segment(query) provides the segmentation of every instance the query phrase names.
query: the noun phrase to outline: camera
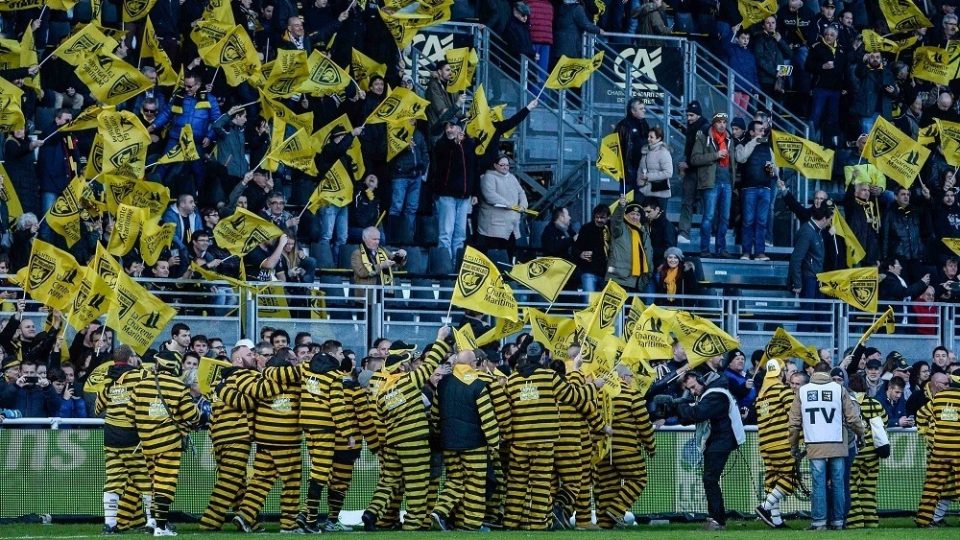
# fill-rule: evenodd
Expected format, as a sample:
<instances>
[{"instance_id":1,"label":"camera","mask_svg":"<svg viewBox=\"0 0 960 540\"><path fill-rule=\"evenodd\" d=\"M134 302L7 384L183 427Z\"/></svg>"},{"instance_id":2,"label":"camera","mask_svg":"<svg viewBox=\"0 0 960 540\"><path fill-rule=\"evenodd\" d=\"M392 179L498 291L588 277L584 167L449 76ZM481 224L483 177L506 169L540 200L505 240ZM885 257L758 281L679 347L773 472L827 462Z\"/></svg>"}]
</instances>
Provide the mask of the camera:
<instances>
[{"instance_id":1,"label":"camera","mask_svg":"<svg viewBox=\"0 0 960 540\"><path fill-rule=\"evenodd\" d=\"M757 139L759 143L764 144L768 143L769 139L766 137L762 137Z\"/></svg>"},{"instance_id":2,"label":"camera","mask_svg":"<svg viewBox=\"0 0 960 540\"><path fill-rule=\"evenodd\" d=\"M395 253L391 258L394 262L398 263L398 264L402 262L403 258L400 254Z\"/></svg>"}]
</instances>

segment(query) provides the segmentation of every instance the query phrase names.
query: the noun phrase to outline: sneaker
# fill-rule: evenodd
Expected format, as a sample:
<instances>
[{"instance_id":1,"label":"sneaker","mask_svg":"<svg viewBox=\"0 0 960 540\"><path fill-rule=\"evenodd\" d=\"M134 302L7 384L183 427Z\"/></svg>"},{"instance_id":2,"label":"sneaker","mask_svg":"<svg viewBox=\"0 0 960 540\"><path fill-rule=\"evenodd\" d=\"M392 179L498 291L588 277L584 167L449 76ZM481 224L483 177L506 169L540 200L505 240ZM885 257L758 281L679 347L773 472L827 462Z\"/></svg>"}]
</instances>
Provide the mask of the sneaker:
<instances>
[{"instance_id":1,"label":"sneaker","mask_svg":"<svg viewBox=\"0 0 960 540\"><path fill-rule=\"evenodd\" d=\"M704 525L703 528L708 531L725 530L725 526L720 524L715 519L709 518Z\"/></svg>"},{"instance_id":2,"label":"sneaker","mask_svg":"<svg viewBox=\"0 0 960 540\"><path fill-rule=\"evenodd\" d=\"M430 517L438 529L442 531L447 531L448 527L446 521L446 517L438 512L431 512Z\"/></svg>"},{"instance_id":3,"label":"sneaker","mask_svg":"<svg viewBox=\"0 0 960 540\"><path fill-rule=\"evenodd\" d=\"M765 523L769 526L775 528L776 524L774 523L771 511L764 509L762 505L757 505L756 510L757 516Z\"/></svg>"},{"instance_id":4,"label":"sneaker","mask_svg":"<svg viewBox=\"0 0 960 540\"><path fill-rule=\"evenodd\" d=\"M741 255L740 259L743 260L751 260L751 256L750 255L745 253L746 254Z\"/></svg>"},{"instance_id":5,"label":"sneaker","mask_svg":"<svg viewBox=\"0 0 960 540\"><path fill-rule=\"evenodd\" d=\"M233 518L232 523L236 526L238 531L246 533L252 532L252 527L240 516L238 515Z\"/></svg>"},{"instance_id":6,"label":"sneaker","mask_svg":"<svg viewBox=\"0 0 960 540\"><path fill-rule=\"evenodd\" d=\"M766 247L773 247L773 242L770 240L766 240L764 244L765 244Z\"/></svg>"},{"instance_id":7,"label":"sneaker","mask_svg":"<svg viewBox=\"0 0 960 540\"><path fill-rule=\"evenodd\" d=\"M484 525L480 525L482 526L478 529L478 532L485 533L491 532L491 528Z\"/></svg>"},{"instance_id":8,"label":"sneaker","mask_svg":"<svg viewBox=\"0 0 960 540\"><path fill-rule=\"evenodd\" d=\"M373 513L369 511L364 511L361 518L365 532L374 532L378 529L376 524L377 518Z\"/></svg>"},{"instance_id":9,"label":"sneaker","mask_svg":"<svg viewBox=\"0 0 960 540\"><path fill-rule=\"evenodd\" d=\"M177 536L177 533L168 527L162 528L158 527L154 529L153 534L154 537L160 537Z\"/></svg>"},{"instance_id":10,"label":"sneaker","mask_svg":"<svg viewBox=\"0 0 960 540\"><path fill-rule=\"evenodd\" d=\"M755 258L755 260L762 261L771 261L770 257L762 253L758 254Z\"/></svg>"},{"instance_id":11,"label":"sneaker","mask_svg":"<svg viewBox=\"0 0 960 540\"><path fill-rule=\"evenodd\" d=\"M729 259L734 258L732 254L725 250L723 250L718 253L718 257L724 259Z\"/></svg>"},{"instance_id":12,"label":"sneaker","mask_svg":"<svg viewBox=\"0 0 960 540\"><path fill-rule=\"evenodd\" d=\"M713 255L709 250L705 250L700 253L701 258L709 258L713 257Z\"/></svg>"},{"instance_id":13,"label":"sneaker","mask_svg":"<svg viewBox=\"0 0 960 540\"><path fill-rule=\"evenodd\" d=\"M112 535L121 534L120 529L116 526L111 526L105 524L102 529L101 535Z\"/></svg>"},{"instance_id":14,"label":"sneaker","mask_svg":"<svg viewBox=\"0 0 960 540\"><path fill-rule=\"evenodd\" d=\"M502 518L497 517L493 515L492 517L488 517L483 520L482 525L490 529L503 529Z\"/></svg>"},{"instance_id":15,"label":"sneaker","mask_svg":"<svg viewBox=\"0 0 960 540\"><path fill-rule=\"evenodd\" d=\"M623 528L627 526L623 518L623 516L606 510L605 514L608 518L614 522L615 528Z\"/></svg>"},{"instance_id":16,"label":"sneaker","mask_svg":"<svg viewBox=\"0 0 960 540\"><path fill-rule=\"evenodd\" d=\"M287 529L283 529L279 530L280 534L306 534L306 531L302 528L298 526L298 527L291 528Z\"/></svg>"},{"instance_id":17,"label":"sneaker","mask_svg":"<svg viewBox=\"0 0 960 540\"><path fill-rule=\"evenodd\" d=\"M322 531L319 520L309 521L303 512L297 514L295 521L298 526L306 533L311 534L320 534Z\"/></svg>"},{"instance_id":18,"label":"sneaker","mask_svg":"<svg viewBox=\"0 0 960 540\"><path fill-rule=\"evenodd\" d=\"M687 235L680 233L677 238L677 243L680 244L689 244L691 243Z\"/></svg>"},{"instance_id":19,"label":"sneaker","mask_svg":"<svg viewBox=\"0 0 960 540\"><path fill-rule=\"evenodd\" d=\"M342 524L339 520L333 521L328 520L323 527L324 532L349 532L353 530L352 527Z\"/></svg>"}]
</instances>

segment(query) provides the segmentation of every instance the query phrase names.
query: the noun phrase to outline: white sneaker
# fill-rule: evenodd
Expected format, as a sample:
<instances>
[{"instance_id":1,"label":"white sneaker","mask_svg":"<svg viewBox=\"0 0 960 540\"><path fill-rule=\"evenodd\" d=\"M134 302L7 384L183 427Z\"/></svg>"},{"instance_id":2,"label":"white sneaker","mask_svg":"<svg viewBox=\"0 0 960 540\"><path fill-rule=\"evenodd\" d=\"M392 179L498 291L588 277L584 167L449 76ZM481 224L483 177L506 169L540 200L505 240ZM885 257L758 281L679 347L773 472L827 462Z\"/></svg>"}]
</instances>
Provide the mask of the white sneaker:
<instances>
[{"instance_id":1,"label":"white sneaker","mask_svg":"<svg viewBox=\"0 0 960 540\"><path fill-rule=\"evenodd\" d=\"M162 528L156 527L158 528L154 528L153 535L154 537L177 536L177 533L169 528Z\"/></svg>"},{"instance_id":2,"label":"white sneaker","mask_svg":"<svg viewBox=\"0 0 960 540\"><path fill-rule=\"evenodd\" d=\"M683 234L678 234L677 241L678 244L689 244L691 243L689 239Z\"/></svg>"}]
</instances>

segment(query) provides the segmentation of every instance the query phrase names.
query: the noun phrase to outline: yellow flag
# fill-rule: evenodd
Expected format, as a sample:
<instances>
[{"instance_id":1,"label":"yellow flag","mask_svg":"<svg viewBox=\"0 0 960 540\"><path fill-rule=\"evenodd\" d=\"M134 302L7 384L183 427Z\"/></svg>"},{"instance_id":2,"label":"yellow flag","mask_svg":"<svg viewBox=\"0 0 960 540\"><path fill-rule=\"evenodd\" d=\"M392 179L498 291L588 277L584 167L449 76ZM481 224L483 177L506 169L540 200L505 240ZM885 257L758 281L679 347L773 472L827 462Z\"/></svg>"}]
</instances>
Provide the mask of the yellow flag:
<instances>
[{"instance_id":1,"label":"yellow flag","mask_svg":"<svg viewBox=\"0 0 960 540\"><path fill-rule=\"evenodd\" d=\"M609 280L603 290L595 305L587 330L588 334L596 336L611 331L615 328L616 322L628 297L628 293L618 284L614 280Z\"/></svg>"},{"instance_id":2,"label":"yellow flag","mask_svg":"<svg viewBox=\"0 0 960 540\"><path fill-rule=\"evenodd\" d=\"M269 158L312 175L318 174L314 158L317 152L311 139L309 132L299 128L295 133L283 141L274 149L268 155Z\"/></svg>"},{"instance_id":3,"label":"yellow flag","mask_svg":"<svg viewBox=\"0 0 960 540\"><path fill-rule=\"evenodd\" d=\"M399 87L392 90L369 116L366 121L367 125L388 122L395 123L405 122L412 119L426 119L426 108L430 103L410 90L403 87Z\"/></svg>"},{"instance_id":4,"label":"yellow flag","mask_svg":"<svg viewBox=\"0 0 960 540\"><path fill-rule=\"evenodd\" d=\"M254 45L244 26L236 25L219 40L214 44L198 51L207 65L219 67L223 70L227 81L232 86L238 86L244 82L258 77L262 69L262 65Z\"/></svg>"},{"instance_id":5,"label":"yellow flag","mask_svg":"<svg viewBox=\"0 0 960 540\"><path fill-rule=\"evenodd\" d=\"M844 176L847 187L852 183L860 183L877 186L884 189L886 188L886 178L882 172L875 166L869 163L863 163L863 164L847 166L844 167Z\"/></svg>"},{"instance_id":6,"label":"yellow flag","mask_svg":"<svg viewBox=\"0 0 960 540\"><path fill-rule=\"evenodd\" d=\"M29 259L27 265L16 274L16 280L33 299L46 305L55 310L66 311L71 305L78 284L81 279L80 266L71 254L39 239L34 239Z\"/></svg>"},{"instance_id":7,"label":"yellow flag","mask_svg":"<svg viewBox=\"0 0 960 540\"><path fill-rule=\"evenodd\" d=\"M689 367L693 368L715 357L720 356L738 347L739 342L710 321L687 312L680 311L676 313L672 323L672 329L681 345L687 353Z\"/></svg>"},{"instance_id":8,"label":"yellow flag","mask_svg":"<svg viewBox=\"0 0 960 540\"><path fill-rule=\"evenodd\" d=\"M479 62L479 59L475 49L468 47L449 49L445 52L445 58L451 69L451 76L449 81L446 86L446 90L451 93L464 91L471 86L475 69Z\"/></svg>"},{"instance_id":9,"label":"yellow flag","mask_svg":"<svg viewBox=\"0 0 960 540\"><path fill-rule=\"evenodd\" d=\"M207 357L201 357L196 371L198 384L200 392L204 395L209 396L220 380L222 371L223 370L232 366L231 362Z\"/></svg>"},{"instance_id":10,"label":"yellow flag","mask_svg":"<svg viewBox=\"0 0 960 540\"><path fill-rule=\"evenodd\" d=\"M867 139L863 152L863 157L876 166L883 173L905 187L909 188L929 156L930 151L901 131L881 116L876 121Z\"/></svg>"},{"instance_id":11,"label":"yellow flag","mask_svg":"<svg viewBox=\"0 0 960 540\"><path fill-rule=\"evenodd\" d=\"M12 39L8 39L0 38L0 69L4 70L24 67L21 61L22 53L22 43ZM28 28L33 28L29 24Z\"/></svg>"},{"instance_id":12,"label":"yellow flag","mask_svg":"<svg viewBox=\"0 0 960 540\"><path fill-rule=\"evenodd\" d=\"M104 174L111 174L138 179L143 177L145 169L147 149L151 141L150 134L136 115L129 111L108 110L101 113L98 118L98 130L103 146L103 154L101 169Z\"/></svg>"},{"instance_id":13,"label":"yellow flag","mask_svg":"<svg viewBox=\"0 0 960 540\"><path fill-rule=\"evenodd\" d=\"M4 0L0 2L0 12L5 11L14 11L41 8L45 5L46 0Z\"/></svg>"},{"instance_id":14,"label":"yellow flag","mask_svg":"<svg viewBox=\"0 0 960 540\"><path fill-rule=\"evenodd\" d=\"M778 327L768 343L765 347L765 356L768 358L776 358L782 360L793 357L802 359L804 363L810 366L815 366L820 360L819 355L815 347L811 347L805 346L798 340L782 327Z\"/></svg>"},{"instance_id":15,"label":"yellow flag","mask_svg":"<svg viewBox=\"0 0 960 540\"><path fill-rule=\"evenodd\" d=\"M153 87L153 83L134 66L110 53L99 52L88 55L78 64L76 74L79 79L87 85L94 97L100 102L111 105L117 105Z\"/></svg>"},{"instance_id":16,"label":"yellow flag","mask_svg":"<svg viewBox=\"0 0 960 540\"><path fill-rule=\"evenodd\" d=\"M81 270L82 276L80 280L73 299L68 318L68 324L79 331L98 318L106 312L112 302L114 293L110 287L98 273L95 268L86 267Z\"/></svg>"},{"instance_id":17,"label":"yellow flag","mask_svg":"<svg viewBox=\"0 0 960 540\"><path fill-rule=\"evenodd\" d=\"M834 233L844 239L846 247L846 261L848 267L852 267L864 258L866 254L865 250L839 211L833 211L832 226Z\"/></svg>"},{"instance_id":18,"label":"yellow flag","mask_svg":"<svg viewBox=\"0 0 960 540\"><path fill-rule=\"evenodd\" d=\"M416 127L410 122L404 122L400 123L387 125L387 160L390 161L409 146L413 139L413 134Z\"/></svg>"},{"instance_id":19,"label":"yellow flag","mask_svg":"<svg viewBox=\"0 0 960 540\"><path fill-rule=\"evenodd\" d=\"M120 342L130 346L139 355L143 355L164 330L167 324L176 314L176 310L168 305L149 291L125 274L119 274L114 287L114 300L108 312L107 325L111 327Z\"/></svg>"},{"instance_id":20,"label":"yellow flag","mask_svg":"<svg viewBox=\"0 0 960 540\"><path fill-rule=\"evenodd\" d=\"M154 66L157 72L157 84L163 86L174 86L177 82L177 74L168 55L160 46L151 19L147 16L144 33L144 38L141 55L142 58L152 58L154 61Z\"/></svg>"},{"instance_id":21,"label":"yellow flag","mask_svg":"<svg viewBox=\"0 0 960 540\"><path fill-rule=\"evenodd\" d=\"M284 234L277 226L261 217L242 208L237 208L235 213L221 220L214 228L213 233L218 246L241 258L257 247L261 243L268 242Z\"/></svg>"},{"instance_id":22,"label":"yellow flag","mask_svg":"<svg viewBox=\"0 0 960 540\"><path fill-rule=\"evenodd\" d=\"M453 328L453 332L457 351L475 350L479 349L473 330L469 323L459 329Z\"/></svg>"},{"instance_id":23,"label":"yellow flag","mask_svg":"<svg viewBox=\"0 0 960 540\"><path fill-rule=\"evenodd\" d=\"M589 79L593 72L597 70L602 63L604 55L603 50L590 58L583 59L579 58L570 58L564 55L560 58L551 72L545 84L546 88L558 90L563 89L578 88Z\"/></svg>"},{"instance_id":24,"label":"yellow flag","mask_svg":"<svg viewBox=\"0 0 960 540\"><path fill-rule=\"evenodd\" d=\"M887 25L891 33L898 33L907 32L923 28L932 27L931 23L919 8L910 0L879 0L880 9L887 23Z\"/></svg>"},{"instance_id":25,"label":"yellow flag","mask_svg":"<svg viewBox=\"0 0 960 540\"><path fill-rule=\"evenodd\" d=\"M156 263L164 249L170 246L175 233L176 224L172 223L159 224L155 219L147 219L144 223L141 233L139 244L140 254L146 264L152 266Z\"/></svg>"},{"instance_id":26,"label":"yellow flag","mask_svg":"<svg viewBox=\"0 0 960 540\"><path fill-rule=\"evenodd\" d=\"M160 218L170 203L171 199L169 193L169 189L165 186L156 182L142 181L136 183L133 188L126 196L121 199L121 202L145 209L147 218L155 220Z\"/></svg>"},{"instance_id":27,"label":"yellow flag","mask_svg":"<svg viewBox=\"0 0 960 540\"><path fill-rule=\"evenodd\" d=\"M39 64L32 23L28 23L20 43L20 67L28 67ZM41 78L39 71L37 74L23 79L23 86L34 89L38 94L42 91Z\"/></svg>"},{"instance_id":28,"label":"yellow flag","mask_svg":"<svg viewBox=\"0 0 960 540\"><path fill-rule=\"evenodd\" d=\"M107 373L110 367L115 364L112 362L103 362L91 371L84 383L83 390L85 392L96 393L102 392L106 385L107 377Z\"/></svg>"},{"instance_id":29,"label":"yellow flag","mask_svg":"<svg viewBox=\"0 0 960 540\"><path fill-rule=\"evenodd\" d=\"M76 67L83 63L88 54L96 56L98 52L110 53L118 46L118 42L106 35L94 24L87 24L67 38L54 50L53 55Z\"/></svg>"},{"instance_id":30,"label":"yellow flag","mask_svg":"<svg viewBox=\"0 0 960 540\"><path fill-rule=\"evenodd\" d=\"M638 314L629 339L621 357L623 362L627 363L635 370L637 360L660 360L673 358L673 344L669 332L677 312L651 305Z\"/></svg>"},{"instance_id":31,"label":"yellow flag","mask_svg":"<svg viewBox=\"0 0 960 540\"><path fill-rule=\"evenodd\" d=\"M268 318L289 319L291 315L287 301L286 293L282 285L272 284L262 287L261 292L258 296L258 316Z\"/></svg>"},{"instance_id":32,"label":"yellow flag","mask_svg":"<svg viewBox=\"0 0 960 540\"><path fill-rule=\"evenodd\" d=\"M231 4L232 0L208 0L207 4L203 11L201 18L207 20L211 20L229 24L236 24Z\"/></svg>"},{"instance_id":33,"label":"yellow flag","mask_svg":"<svg viewBox=\"0 0 960 540\"><path fill-rule=\"evenodd\" d=\"M106 247L101 243L97 243L96 250L94 256L88 263L88 267L95 269L111 289L114 287L119 275L125 273L119 262L108 253Z\"/></svg>"},{"instance_id":34,"label":"yellow flag","mask_svg":"<svg viewBox=\"0 0 960 540\"><path fill-rule=\"evenodd\" d=\"M863 41L865 52L884 52L896 54L912 46L918 41L916 36L900 41L895 41L887 38L870 29L864 29L861 34Z\"/></svg>"},{"instance_id":35,"label":"yellow flag","mask_svg":"<svg viewBox=\"0 0 960 540\"><path fill-rule=\"evenodd\" d=\"M771 137L773 144L773 154L777 166L795 170L809 179L817 179L830 180L832 175L834 151L823 147L806 139L776 130L772 130Z\"/></svg>"},{"instance_id":36,"label":"yellow flag","mask_svg":"<svg viewBox=\"0 0 960 540\"><path fill-rule=\"evenodd\" d=\"M266 94L279 98L287 98L298 92L298 88L309 78L308 59L306 52L301 50L285 49L279 49L271 71L263 90Z\"/></svg>"},{"instance_id":37,"label":"yellow flag","mask_svg":"<svg viewBox=\"0 0 960 540\"><path fill-rule=\"evenodd\" d=\"M891 305L864 333L858 343L864 343L875 333L883 329L884 329L887 334L894 334L895 330L895 316Z\"/></svg>"},{"instance_id":38,"label":"yellow flag","mask_svg":"<svg viewBox=\"0 0 960 540\"><path fill-rule=\"evenodd\" d=\"M347 170L342 160L338 160L325 174L320 183L312 193L307 205L308 210L315 214L324 203L328 203L338 207L343 207L349 205L353 198L353 183Z\"/></svg>"},{"instance_id":39,"label":"yellow flag","mask_svg":"<svg viewBox=\"0 0 960 540\"><path fill-rule=\"evenodd\" d=\"M353 127L347 114L343 114L314 133L311 138L315 145L318 152L329 143L331 138L338 134L344 134L352 132ZM353 141L347 151L350 160L344 160L343 167L350 169L348 172L352 173L352 177L359 180L363 177L365 170L363 162L362 149L360 138L354 137ZM394 126L388 125L388 131Z\"/></svg>"},{"instance_id":40,"label":"yellow flag","mask_svg":"<svg viewBox=\"0 0 960 540\"><path fill-rule=\"evenodd\" d=\"M914 52L911 74L915 78L935 83L935 84L946 86L955 78L956 72L951 63L949 54L947 50L939 47L925 47L918 47Z\"/></svg>"},{"instance_id":41,"label":"yellow flag","mask_svg":"<svg viewBox=\"0 0 960 540\"><path fill-rule=\"evenodd\" d=\"M125 255L134 247L142 229L144 220L144 212L141 208L130 206L125 204L121 204L118 209L117 216L113 231L110 237L108 247L108 252L112 255L120 257Z\"/></svg>"},{"instance_id":42,"label":"yellow flag","mask_svg":"<svg viewBox=\"0 0 960 540\"><path fill-rule=\"evenodd\" d=\"M467 246L461 264L451 300L451 304L467 309L514 321L518 321L518 305L511 289L504 281L496 265L482 253L471 246Z\"/></svg>"},{"instance_id":43,"label":"yellow flag","mask_svg":"<svg viewBox=\"0 0 960 540\"><path fill-rule=\"evenodd\" d=\"M224 275L200 266L195 261L191 261L189 268L194 273L209 281L224 281L235 287L242 288L251 288L250 284L232 277Z\"/></svg>"},{"instance_id":44,"label":"yellow flag","mask_svg":"<svg viewBox=\"0 0 960 540\"><path fill-rule=\"evenodd\" d=\"M200 157L196 147L196 143L191 124L186 124L182 126L177 143L173 146L162 156L158 160L156 164L160 165L178 162L184 162L198 160Z\"/></svg>"},{"instance_id":45,"label":"yellow flag","mask_svg":"<svg viewBox=\"0 0 960 540\"><path fill-rule=\"evenodd\" d=\"M935 122L939 129L940 139L940 144L944 158L949 165L956 167L960 167L960 123L951 122L943 120L936 119Z\"/></svg>"},{"instance_id":46,"label":"yellow flag","mask_svg":"<svg viewBox=\"0 0 960 540\"><path fill-rule=\"evenodd\" d=\"M621 182L625 179L625 171L623 163L623 158L618 133L614 132L607 135L601 139L596 164L597 169L602 172Z\"/></svg>"},{"instance_id":47,"label":"yellow flag","mask_svg":"<svg viewBox=\"0 0 960 540\"><path fill-rule=\"evenodd\" d=\"M157 0L125 0L123 3L123 22L135 22L145 17L153 7Z\"/></svg>"},{"instance_id":48,"label":"yellow flag","mask_svg":"<svg viewBox=\"0 0 960 540\"><path fill-rule=\"evenodd\" d=\"M353 78L361 89L365 91L369 90L369 84L370 78L374 75L384 76L386 73L386 66L375 61L356 49L352 49L351 70Z\"/></svg>"},{"instance_id":49,"label":"yellow flag","mask_svg":"<svg viewBox=\"0 0 960 540\"><path fill-rule=\"evenodd\" d=\"M63 192L58 196L53 205L49 210L46 216L47 221L51 228L64 238L69 248L81 239L80 228L81 201L85 185L85 181L80 177L74 177Z\"/></svg>"},{"instance_id":50,"label":"yellow flag","mask_svg":"<svg viewBox=\"0 0 960 540\"><path fill-rule=\"evenodd\" d=\"M510 321L504 318L497 318L496 323L492 329L477 337L476 342L481 347L513 335L523 330L526 325L527 319L526 308L520 308L518 314L518 321Z\"/></svg>"},{"instance_id":51,"label":"yellow flag","mask_svg":"<svg viewBox=\"0 0 960 540\"><path fill-rule=\"evenodd\" d=\"M766 18L776 14L779 8L776 0L738 0L738 10L742 18L742 28L746 29L755 24L760 23Z\"/></svg>"},{"instance_id":52,"label":"yellow flag","mask_svg":"<svg viewBox=\"0 0 960 540\"><path fill-rule=\"evenodd\" d=\"M8 81L0 77L0 132L8 132L25 128L25 119L22 109L21 102L23 94L22 90Z\"/></svg>"},{"instance_id":53,"label":"yellow flag","mask_svg":"<svg viewBox=\"0 0 960 540\"><path fill-rule=\"evenodd\" d=\"M300 114L295 114L291 110L281 103L270 99L268 96L258 89L259 95L259 103L261 107L261 115L267 120L281 120L285 123L295 127L297 129L302 129L309 132L313 129L313 113L309 112Z\"/></svg>"},{"instance_id":54,"label":"yellow flag","mask_svg":"<svg viewBox=\"0 0 960 540\"><path fill-rule=\"evenodd\" d=\"M951 251L960 256L960 238L943 238L942 241Z\"/></svg>"},{"instance_id":55,"label":"yellow flag","mask_svg":"<svg viewBox=\"0 0 960 540\"><path fill-rule=\"evenodd\" d=\"M57 129L61 132L70 132L96 128L98 127L98 116L103 113L114 111L115 107L111 105L94 104L87 107L74 117L71 121Z\"/></svg>"},{"instance_id":56,"label":"yellow flag","mask_svg":"<svg viewBox=\"0 0 960 540\"><path fill-rule=\"evenodd\" d=\"M876 267L830 271L817 274L817 279L821 282L820 291L824 294L842 300L858 310L877 313L878 287L878 272Z\"/></svg>"},{"instance_id":57,"label":"yellow flag","mask_svg":"<svg viewBox=\"0 0 960 540\"><path fill-rule=\"evenodd\" d=\"M483 155L492 140L495 133L491 111L488 104L482 83L477 89L474 95L474 99L468 112L466 123L466 133L475 139L476 144L475 151L476 155Z\"/></svg>"},{"instance_id":58,"label":"yellow flag","mask_svg":"<svg viewBox=\"0 0 960 540\"><path fill-rule=\"evenodd\" d=\"M643 303L639 296L635 296L631 298L630 310L625 320L623 335L628 341L633 333L639 320L641 315L645 308Z\"/></svg>"},{"instance_id":59,"label":"yellow flag","mask_svg":"<svg viewBox=\"0 0 960 540\"><path fill-rule=\"evenodd\" d=\"M919 130L917 140L920 144L925 145L933 144L940 136L939 125L935 122L925 127L924 127Z\"/></svg>"},{"instance_id":60,"label":"yellow flag","mask_svg":"<svg viewBox=\"0 0 960 540\"><path fill-rule=\"evenodd\" d=\"M347 88L352 81L349 74L332 60L315 49L308 58L308 75L305 81L299 86L299 91L316 96L323 96L336 94Z\"/></svg>"},{"instance_id":61,"label":"yellow flag","mask_svg":"<svg viewBox=\"0 0 960 540\"><path fill-rule=\"evenodd\" d=\"M0 184L2 184L2 194L0 197L6 200L9 220L13 221L18 217L23 214L23 209L17 193L9 175L4 167L2 162L0 162Z\"/></svg>"},{"instance_id":62,"label":"yellow flag","mask_svg":"<svg viewBox=\"0 0 960 540\"><path fill-rule=\"evenodd\" d=\"M229 23L212 20L201 19L196 22L190 34L191 39L197 46L198 50L202 50L214 45L225 37L234 27L236 23L230 22Z\"/></svg>"},{"instance_id":63,"label":"yellow flag","mask_svg":"<svg viewBox=\"0 0 960 540\"><path fill-rule=\"evenodd\" d=\"M424 15L407 14L399 12L393 13L389 13L384 10L378 10L381 18L393 37L399 49L405 49L412 43L419 29L428 26L432 23L431 17Z\"/></svg>"},{"instance_id":64,"label":"yellow flag","mask_svg":"<svg viewBox=\"0 0 960 540\"><path fill-rule=\"evenodd\" d=\"M526 307L526 314L530 321L531 333L534 339L549 348L553 358L567 358L566 350L569 338L576 330L576 321L568 317L553 315L548 315L532 307Z\"/></svg>"},{"instance_id":65,"label":"yellow flag","mask_svg":"<svg viewBox=\"0 0 960 540\"><path fill-rule=\"evenodd\" d=\"M515 280L540 294L552 303L556 301L556 298L576 269L575 265L564 259L556 257L540 257L525 263L515 264L508 274Z\"/></svg>"}]
</instances>

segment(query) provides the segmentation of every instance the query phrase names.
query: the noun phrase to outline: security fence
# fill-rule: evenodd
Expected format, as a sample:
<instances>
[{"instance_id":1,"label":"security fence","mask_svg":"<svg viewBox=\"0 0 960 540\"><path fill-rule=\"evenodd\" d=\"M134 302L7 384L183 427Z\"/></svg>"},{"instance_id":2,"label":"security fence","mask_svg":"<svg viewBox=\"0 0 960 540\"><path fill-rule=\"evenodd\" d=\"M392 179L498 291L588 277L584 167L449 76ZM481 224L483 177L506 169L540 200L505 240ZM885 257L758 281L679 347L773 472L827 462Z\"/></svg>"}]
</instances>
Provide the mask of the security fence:
<instances>
[{"instance_id":1,"label":"security fence","mask_svg":"<svg viewBox=\"0 0 960 540\"><path fill-rule=\"evenodd\" d=\"M34 514L93 518L102 514L102 489L104 478L102 430L94 426L78 426L65 419L54 422L60 429L0 429L0 451L3 482L0 486L0 519ZM656 430L657 455L648 462L649 483L632 511L638 516L692 517L706 513L706 500L702 486L699 454L694 443L692 428L663 427ZM885 513L910 513L916 510L925 472L925 453L923 443L915 430L892 429L891 434L892 457L881 461L878 488L878 508ZM756 428L748 428L746 443L730 458L723 477L722 485L728 510L735 514L749 515L762 498L763 468L758 452ZM205 507L214 482L215 464L209 438L204 431L192 434L193 450L184 453L177 496L173 510L190 515L199 515ZM362 510L369 501L377 480L378 466L375 456L364 450L357 462L344 510ZM809 513L809 500L802 496L792 496L785 500L782 507L785 514ZM280 506L276 489L267 500L266 514L276 514ZM47 418L3 422L5 428L13 424L48 424ZM304 496L307 483L307 454L304 449ZM804 462L798 470L806 471L808 466Z\"/></svg>"}]
</instances>

